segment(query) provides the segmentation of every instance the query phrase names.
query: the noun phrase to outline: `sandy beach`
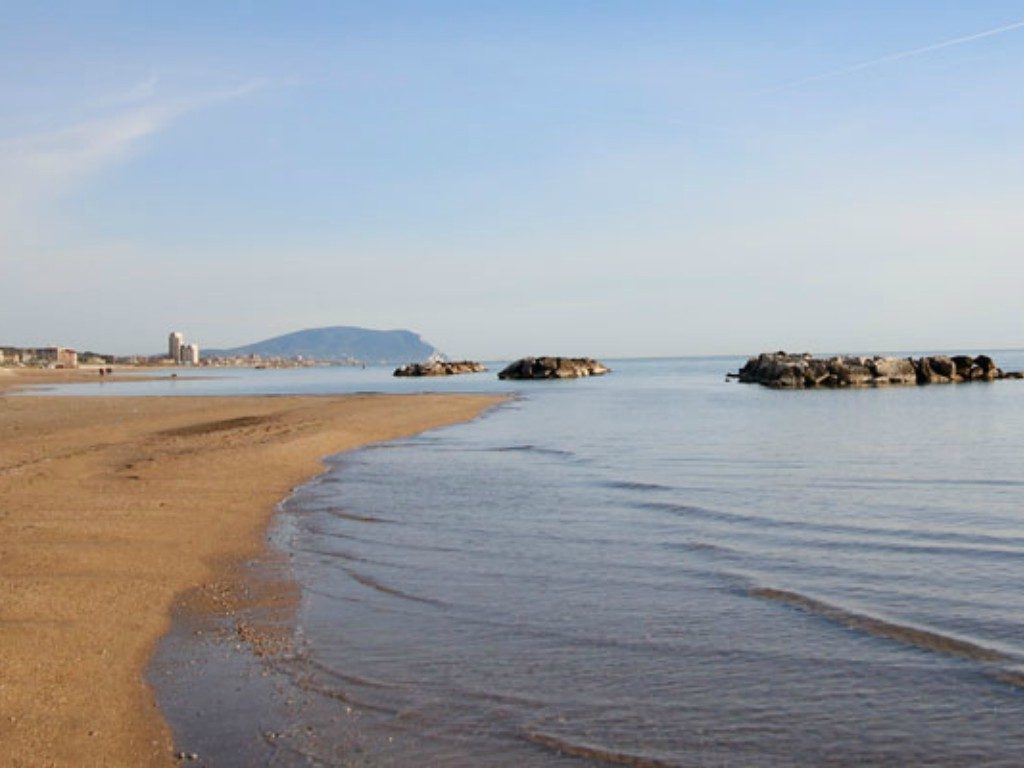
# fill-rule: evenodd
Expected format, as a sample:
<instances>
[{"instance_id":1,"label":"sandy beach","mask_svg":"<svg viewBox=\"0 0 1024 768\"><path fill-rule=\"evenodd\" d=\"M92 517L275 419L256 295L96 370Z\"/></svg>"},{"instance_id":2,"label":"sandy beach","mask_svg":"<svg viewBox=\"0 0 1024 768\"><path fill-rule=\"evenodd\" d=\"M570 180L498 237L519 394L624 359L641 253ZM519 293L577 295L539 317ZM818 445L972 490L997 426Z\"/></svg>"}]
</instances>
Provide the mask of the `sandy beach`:
<instances>
[{"instance_id":1,"label":"sandy beach","mask_svg":"<svg viewBox=\"0 0 1024 768\"><path fill-rule=\"evenodd\" d=\"M170 765L175 761L171 737L142 675L155 643L167 629L176 597L209 584L228 591L238 563L264 552L266 527L276 505L293 487L320 472L322 457L367 443L388 440L473 418L501 399L487 396L357 396L192 398L0 397L0 742L4 763L13 766ZM50 380L44 374L0 377L0 389ZM52 380L68 378L57 371Z\"/></svg>"}]
</instances>

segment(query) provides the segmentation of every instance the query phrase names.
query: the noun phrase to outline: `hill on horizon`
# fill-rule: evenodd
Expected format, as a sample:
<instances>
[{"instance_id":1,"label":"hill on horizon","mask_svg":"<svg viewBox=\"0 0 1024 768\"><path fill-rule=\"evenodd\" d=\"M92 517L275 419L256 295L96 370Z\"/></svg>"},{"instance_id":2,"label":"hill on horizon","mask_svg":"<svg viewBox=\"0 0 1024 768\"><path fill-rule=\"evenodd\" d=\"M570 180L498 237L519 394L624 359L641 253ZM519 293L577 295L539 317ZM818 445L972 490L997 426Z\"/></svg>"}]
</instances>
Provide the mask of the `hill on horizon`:
<instances>
[{"instance_id":1,"label":"hill on horizon","mask_svg":"<svg viewBox=\"0 0 1024 768\"><path fill-rule=\"evenodd\" d=\"M347 326L334 326L301 330L242 346L225 349L209 349L203 351L203 357L224 357L258 355L262 357L303 358L325 361L338 361L357 360L368 363L387 363L422 362L440 351L410 330L378 330Z\"/></svg>"}]
</instances>

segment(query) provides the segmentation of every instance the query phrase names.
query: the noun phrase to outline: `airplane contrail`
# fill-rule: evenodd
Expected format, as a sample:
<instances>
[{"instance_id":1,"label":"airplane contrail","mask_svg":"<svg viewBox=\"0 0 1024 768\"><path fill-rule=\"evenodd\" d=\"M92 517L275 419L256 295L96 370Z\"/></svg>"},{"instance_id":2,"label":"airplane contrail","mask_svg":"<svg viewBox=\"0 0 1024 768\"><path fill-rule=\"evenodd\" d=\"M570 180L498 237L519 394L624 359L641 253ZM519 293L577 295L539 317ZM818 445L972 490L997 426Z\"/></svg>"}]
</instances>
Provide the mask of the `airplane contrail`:
<instances>
[{"instance_id":1,"label":"airplane contrail","mask_svg":"<svg viewBox=\"0 0 1024 768\"><path fill-rule=\"evenodd\" d=\"M1024 19L1015 22L991 29L921 47L894 53L841 68L793 81L772 90L777 92L859 71L892 62L918 56L954 46L1001 34L1024 27Z\"/></svg>"}]
</instances>

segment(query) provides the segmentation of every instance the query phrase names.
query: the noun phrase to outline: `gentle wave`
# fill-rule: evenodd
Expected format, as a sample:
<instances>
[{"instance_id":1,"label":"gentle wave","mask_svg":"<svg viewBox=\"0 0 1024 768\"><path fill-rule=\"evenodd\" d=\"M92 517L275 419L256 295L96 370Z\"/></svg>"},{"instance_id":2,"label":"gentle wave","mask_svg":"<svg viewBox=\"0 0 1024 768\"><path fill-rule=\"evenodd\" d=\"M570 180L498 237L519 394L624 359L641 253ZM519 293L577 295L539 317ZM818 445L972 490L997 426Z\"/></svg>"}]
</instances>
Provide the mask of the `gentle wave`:
<instances>
[{"instance_id":1,"label":"gentle wave","mask_svg":"<svg viewBox=\"0 0 1024 768\"><path fill-rule=\"evenodd\" d=\"M458 696L477 701L491 702L506 705L513 705L535 709L550 705L551 701L534 696L528 696L520 694L503 693L495 691L472 689L457 686L453 689Z\"/></svg>"},{"instance_id":2,"label":"gentle wave","mask_svg":"<svg viewBox=\"0 0 1024 768\"><path fill-rule=\"evenodd\" d=\"M362 585L387 595L411 601L442 607L449 607L446 603L435 599L416 596L386 585L371 577L348 568L342 568L353 579Z\"/></svg>"},{"instance_id":3,"label":"gentle wave","mask_svg":"<svg viewBox=\"0 0 1024 768\"><path fill-rule=\"evenodd\" d=\"M1008 661L1011 657L1004 653L972 642L936 632L893 622L865 614L855 612L796 592L766 587L750 589L750 595L763 599L782 603L801 610L818 615L845 627L921 649L976 661Z\"/></svg>"},{"instance_id":4,"label":"gentle wave","mask_svg":"<svg viewBox=\"0 0 1024 768\"><path fill-rule=\"evenodd\" d=\"M368 702L353 696L344 690L323 685L308 675L300 675L293 678L293 683L301 690L326 698L335 700L347 705L369 711L373 711L392 716L398 716L400 713L398 709Z\"/></svg>"},{"instance_id":5,"label":"gentle wave","mask_svg":"<svg viewBox=\"0 0 1024 768\"><path fill-rule=\"evenodd\" d=\"M487 449L491 452L503 453L516 452L532 453L542 455L551 456L555 456L563 458L575 458L576 455L571 451L567 450L544 447L531 444L518 444L520 445L503 446Z\"/></svg>"},{"instance_id":6,"label":"gentle wave","mask_svg":"<svg viewBox=\"0 0 1024 768\"><path fill-rule=\"evenodd\" d=\"M749 556L747 553L743 553L734 547L703 541L685 541L683 542L665 542L661 544L661 548L671 551L694 552L706 551L737 556Z\"/></svg>"},{"instance_id":7,"label":"gentle wave","mask_svg":"<svg viewBox=\"0 0 1024 768\"><path fill-rule=\"evenodd\" d=\"M304 525L304 532L310 535L356 542L377 547L385 547L391 549L431 552L463 552L461 548L455 547L420 545L409 542L398 542L387 540L380 540L344 533L334 530L326 530L313 525Z\"/></svg>"},{"instance_id":8,"label":"gentle wave","mask_svg":"<svg viewBox=\"0 0 1024 768\"><path fill-rule=\"evenodd\" d=\"M404 687L397 684L342 672L312 658L307 653L301 653L289 660L292 672L298 672L305 668L311 668L332 678L345 683L362 687L381 689L398 689Z\"/></svg>"},{"instance_id":9,"label":"gentle wave","mask_svg":"<svg viewBox=\"0 0 1024 768\"><path fill-rule=\"evenodd\" d=\"M601 483L600 486L605 488L634 491L645 492L649 491L656 492L664 492L678 490L670 486L654 483L634 481L628 481L614 480Z\"/></svg>"},{"instance_id":10,"label":"gentle wave","mask_svg":"<svg viewBox=\"0 0 1024 768\"><path fill-rule=\"evenodd\" d=\"M357 522L376 523L393 523L394 521L389 519L370 515L366 515L342 511L338 509L325 510L333 517Z\"/></svg>"},{"instance_id":11,"label":"gentle wave","mask_svg":"<svg viewBox=\"0 0 1024 768\"><path fill-rule=\"evenodd\" d=\"M345 550L328 550L310 545L295 545L295 550L305 554L314 555L324 558L335 558L352 562L356 562L368 565L388 566L391 564L354 554Z\"/></svg>"},{"instance_id":12,"label":"gentle wave","mask_svg":"<svg viewBox=\"0 0 1024 768\"><path fill-rule=\"evenodd\" d=\"M1020 488L1024 487L1024 481L1005 479L987 479L927 478L923 479L911 478L851 478L840 481L824 481L816 483L816 487L824 488L847 489L857 489L892 486L918 487L941 486L945 487L966 488L977 487L982 488L997 487Z\"/></svg>"},{"instance_id":13,"label":"gentle wave","mask_svg":"<svg viewBox=\"0 0 1024 768\"><path fill-rule=\"evenodd\" d=\"M990 545L996 548L991 551L1010 552L1009 545L1024 545L1024 536L1000 536L954 532L930 531L905 528L889 528L833 523L822 523L769 517L715 509L689 504L655 501L638 501L631 504L634 508L671 514L680 517L690 516L730 523L751 524L764 528L776 528L790 530L801 530L848 535L870 536L900 539L906 537L931 541L952 542L958 545L975 544L983 546Z\"/></svg>"},{"instance_id":14,"label":"gentle wave","mask_svg":"<svg viewBox=\"0 0 1024 768\"><path fill-rule=\"evenodd\" d=\"M991 677L999 682L1018 688L1024 689L1024 672L1013 670L995 670L990 673Z\"/></svg>"},{"instance_id":15,"label":"gentle wave","mask_svg":"<svg viewBox=\"0 0 1024 768\"><path fill-rule=\"evenodd\" d=\"M652 758L615 751L590 744L571 742L546 733L535 731L523 731L523 737L528 741L561 754L617 765L627 766L631 768L671 768L672 764Z\"/></svg>"}]
</instances>

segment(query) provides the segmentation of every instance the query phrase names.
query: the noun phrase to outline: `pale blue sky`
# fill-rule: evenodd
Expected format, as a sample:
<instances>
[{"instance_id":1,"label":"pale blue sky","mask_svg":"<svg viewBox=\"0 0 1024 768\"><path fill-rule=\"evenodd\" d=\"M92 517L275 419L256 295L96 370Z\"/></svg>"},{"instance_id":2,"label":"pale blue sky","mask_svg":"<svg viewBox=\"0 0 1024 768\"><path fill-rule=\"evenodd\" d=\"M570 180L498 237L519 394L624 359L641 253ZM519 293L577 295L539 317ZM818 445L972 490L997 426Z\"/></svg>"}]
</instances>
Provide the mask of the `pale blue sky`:
<instances>
[{"instance_id":1,"label":"pale blue sky","mask_svg":"<svg viewBox=\"0 0 1024 768\"><path fill-rule=\"evenodd\" d=\"M304 327L341 324L414 329L452 355L489 358L531 354L655 355L756 352L768 348L848 350L1024 345L1024 9L1021 2L638 2L439 1L434 2L166 3L8 4L0 34L0 344L58 343L119 352L158 351L172 326L208 347L242 343Z\"/></svg>"}]
</instances>

